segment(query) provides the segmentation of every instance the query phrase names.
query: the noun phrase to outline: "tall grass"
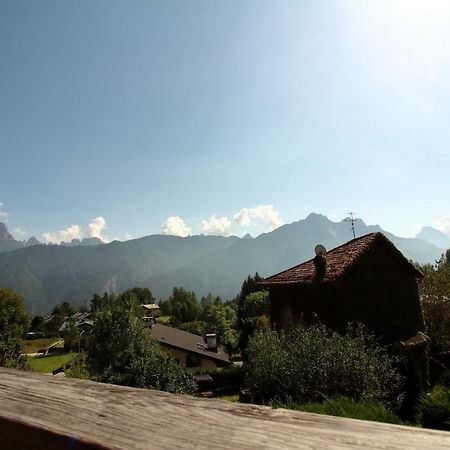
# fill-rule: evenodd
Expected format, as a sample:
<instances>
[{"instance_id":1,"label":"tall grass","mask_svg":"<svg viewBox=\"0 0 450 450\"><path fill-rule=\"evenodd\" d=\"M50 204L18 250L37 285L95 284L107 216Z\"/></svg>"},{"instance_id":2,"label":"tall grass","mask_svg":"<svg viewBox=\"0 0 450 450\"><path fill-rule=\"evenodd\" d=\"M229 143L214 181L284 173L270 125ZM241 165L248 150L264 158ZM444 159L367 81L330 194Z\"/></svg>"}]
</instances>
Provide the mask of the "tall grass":
<instances>
[{"instance_id":1,"label":"tall grass","mask_svg":"<svg viewBox=\"0 0 450 450\"><path fill-rule=\"evenodd\" d=\"M290 400L283 402L272 401L269 405L275 408L284 408L301 411L349 418L372 421L396 424L402 424L402 421L390 410L385 407L382 403L370 400L364 401L356 401L347 397L341 396L325 400L323 403L313 402L302 404Z\"/></svg>"}]
</instances>

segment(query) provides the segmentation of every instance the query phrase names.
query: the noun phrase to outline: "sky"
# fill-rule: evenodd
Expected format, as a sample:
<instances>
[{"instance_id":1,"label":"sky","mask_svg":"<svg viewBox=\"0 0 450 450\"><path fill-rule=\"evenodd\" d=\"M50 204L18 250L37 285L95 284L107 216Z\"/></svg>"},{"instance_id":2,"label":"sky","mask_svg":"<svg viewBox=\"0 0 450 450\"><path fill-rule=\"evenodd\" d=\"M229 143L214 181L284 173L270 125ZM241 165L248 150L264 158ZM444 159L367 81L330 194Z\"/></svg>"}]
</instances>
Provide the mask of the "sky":
<instances>
[{"instance_id":1,"label":"sky","mask_svg":"<svg viewBox=\"0 0 450 450\"><path fill-rule=\"evenodd\" d=\"M155 233L179 234L257 234L300 219L314 211L339 221L351 210L368 224L378 224L399 236L414 236L424 224L438 227L450 235L450 26L450 4L447 0L231 1L99 1L81 2L0 0L0 218L19 240L33 235L49 243L87 236L123 240Z\"/></svg>"}]
</instances>

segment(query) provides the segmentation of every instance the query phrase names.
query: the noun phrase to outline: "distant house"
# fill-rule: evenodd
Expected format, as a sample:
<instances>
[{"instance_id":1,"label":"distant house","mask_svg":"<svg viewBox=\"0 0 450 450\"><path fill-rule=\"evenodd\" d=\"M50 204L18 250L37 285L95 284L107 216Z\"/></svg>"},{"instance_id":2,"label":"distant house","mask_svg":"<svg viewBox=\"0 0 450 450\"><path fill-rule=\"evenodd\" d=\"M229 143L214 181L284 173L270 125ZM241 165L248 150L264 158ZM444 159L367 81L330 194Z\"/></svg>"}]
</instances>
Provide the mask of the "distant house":
<instances>
[{"instance_id":1,"label":"distant house","mask_svg":"<svg viewBox=\"0 0 450 450\"><path fill-rule=\"evenodd\" d=\"M270 310L272 326L277 330L286 329L300 323L311 324L320 322L337 331L345 331L348 322L361 322L374 332L381 343L400 347L408 365L415 373L414 380L410 380L419 391L425 382L426 370L425 346L427 338L424 334L424 324L418 290L418 282L423 276L382 233L372 233L351 241L315 258L265 279L261 284L269 289L270 297Z\"/></svg>"},{"instance_id":2,"label":"distant house","mask_svg":"<svg viewBox=\"0 0 450 450\"><path fill-rule=\"evenodd\" d=\"M147 326L151 326L155 321L156 316L159 314L159 306L156 304L142 304L140 305L143 311L143 320L145 325Z\"/></svg>"},{"instance_id":3,"label":"distant house","mask_svg":"<svg viewBox=\"0 0 450 450\"><path fill-rule=\"evenodd\" d=\"M87 346L88 341L92 332L93 324L90 313L86 312L85 313L77 312L70 319L68 316L59 329L58 334L64 338L64 349L68 351L76 349L80 350L84 350ZM75 332L70 329L70 321L71 319L74 326Z\"/></svg>"},{"instance_id":4,"label":"distant house","mask_svg":"<svg viewBox=\"0 0 450 450\"><path fill-rule=\"evenodd\" d=\"M220 347L216 345L215 335L207 335L206 338L171 327L156 323L149 330L152 335L169 354L178 361L181 366L191 368L214 369L229 366L230 362L227 353Z\"/></svg>"}]
</instances>

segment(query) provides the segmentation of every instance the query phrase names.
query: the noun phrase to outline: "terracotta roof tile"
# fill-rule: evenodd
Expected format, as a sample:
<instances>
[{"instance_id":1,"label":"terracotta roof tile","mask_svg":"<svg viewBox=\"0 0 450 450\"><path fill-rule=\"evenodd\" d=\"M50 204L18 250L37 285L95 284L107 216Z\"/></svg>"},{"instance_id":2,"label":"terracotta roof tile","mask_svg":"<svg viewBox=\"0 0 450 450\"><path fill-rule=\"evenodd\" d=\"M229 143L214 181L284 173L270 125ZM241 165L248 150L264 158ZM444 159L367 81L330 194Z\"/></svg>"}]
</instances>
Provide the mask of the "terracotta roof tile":
<instances>
[{"instance_id":1,"label":"terracotta roof tile","mask_svg":"<svg viewBox=\"0 0 450 450\"><path fill-rule=\"evenodd\" d=\"M346 243L327 252L325 256L326 260L326 267L324 275L321 279L321 282L332 282L347 272L359 258L377 242L383 241L389 245L395 258L399 258L410 267L413 276L420 279L422 276L421 272L412 265L392 243L381 232L376 232L357 238ZM316 272L314 258L303 263L267 278L258 284L260 284L268 287L276 285L311 283L315 280Z\"/></svg>"}]
</instances>

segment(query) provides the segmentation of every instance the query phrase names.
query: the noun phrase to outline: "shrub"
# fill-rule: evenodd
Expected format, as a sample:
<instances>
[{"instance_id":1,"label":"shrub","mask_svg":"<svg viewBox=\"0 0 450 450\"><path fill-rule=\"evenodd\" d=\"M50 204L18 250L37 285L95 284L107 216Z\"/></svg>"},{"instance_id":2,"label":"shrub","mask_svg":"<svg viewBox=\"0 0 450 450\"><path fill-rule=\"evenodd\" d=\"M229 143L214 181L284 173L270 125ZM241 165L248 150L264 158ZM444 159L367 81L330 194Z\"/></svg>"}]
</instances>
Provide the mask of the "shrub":
<instances>
[{"instance_id":1,"label":"shrub","mask_svg":"<svg viewBox=\"0 0 450 450\"><path fill-rule=\"evenodd\" d=\"M440 429L445 430L450 430L450 389L444 386L440 385L434 388L431 393L422 395L419 402L418 409L418 421L423 427Z\"/></svg>"},{"instance_id":2,"label":"shrub","mask_svg":"<svg viewBox=\"0 0 450 450\"><path fill-rule=\"evenodd\" d=\"M219 396L238 394L244 385L244 370L242 366L231 366L233 367L211 370L198 370L197 374L209 374L213 380L210 386L210 389L214 390L215 395L221 395Z\"/></svg>"},{"instance_id":3,"label":"shrub","mask_svg":"<svg viewBox=\"0 0 450 450\"><path fill-rule=\"evenodd\" d=\"M312 403L300 404L290 401L283 403L273 401L270 405L276 408L284 408L314 413L364 420L397 424L402 424L400 418L390 410L382 403L372 400L361 401L359 402L347 397L342 396L328 399L322 403Z\"/></svg>"},{"instance_id":4,"label":"shrub","mask_svg":"<svg viewBox=\"0 0 450 450\"><path fill-rule=\"evenodd\" d=\"M247 383L253 401L268 402L275 399L283 402L289 399L295 402L303 403L318 401L339 395L343 395L359 400L375 400L387 403L400 401L401 377L394 368L394 360L380 347L375 344L373 337L359 324L348 331L346 335L340 335L321 326L294 329L288 334L284 333L278 334L273 331L260 331L249 342L249 360L247 366Z\"/></svg>"},{"instance_id":5,"label":"shrub","mask_svg":"<svg viewBox=\"0 0 450 450\"><path fill-rule=\"evenodd\" d=\"M90 374L98 381L113 383L142 388L154 388L179 393L192 393L195 389L195 383L191 374L186 371L163 351L144 326L140 315L140 308L133 293L125 293L116 298L112 297L104 302L95 310L92 337L89 342L87 363Z\"/></svg>"},{"instance_id":6,"label":"shrub","mask_svg":"<svg viewBox=\"0 0 450 450\"><path fill-rule=\"evenodd\" d=\"M22 337L28 327L29 319L24 300L21 296L12 290L0 288L0 366L25 369L27 366L25 357L21 356L22 346Z\"/></svg>"}]
</instances>

